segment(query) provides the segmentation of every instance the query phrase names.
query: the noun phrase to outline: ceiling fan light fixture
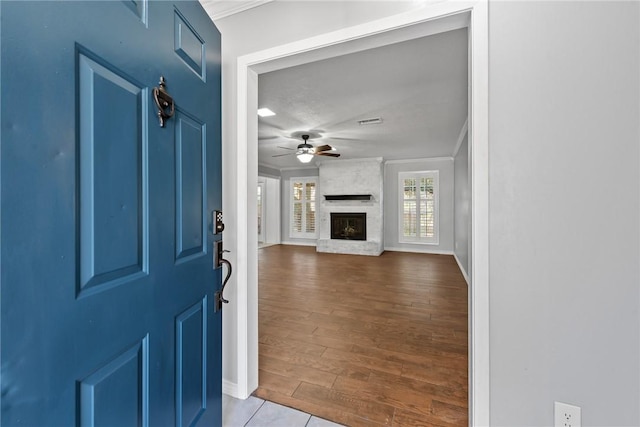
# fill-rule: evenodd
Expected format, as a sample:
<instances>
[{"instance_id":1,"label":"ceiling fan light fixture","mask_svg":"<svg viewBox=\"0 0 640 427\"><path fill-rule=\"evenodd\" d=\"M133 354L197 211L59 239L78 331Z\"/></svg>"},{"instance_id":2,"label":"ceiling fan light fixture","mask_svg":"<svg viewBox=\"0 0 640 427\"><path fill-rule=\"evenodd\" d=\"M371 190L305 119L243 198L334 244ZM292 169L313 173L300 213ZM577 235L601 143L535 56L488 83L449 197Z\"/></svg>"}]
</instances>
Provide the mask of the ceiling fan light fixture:
<instances>
[{"instance_id":1,"label":"ceiling fan light fixture","mask_svg":"<svg viewBox=\"0 0 640 427\"><path fill-rule=\"evenodd\" d=\"M271 157L280 157L295 154L299 162L306 164L310 162L316 155L330 157L340 157L340 154L330 152L336 150L327 144L315 147L308 142L310 135L306 134L302 134L303 143L299 144L295 153L279 154L274 155ZM286 147L278 147L290 150L294 150L294 149Z\"/></svg>"},{"instance_id":2,"label":"ceiling fan light fixture","mask_svg":"<svg viewBox=\"0 0 640 427\"><path fill-rule=\"evenodd\" d=\"M313 159L314 155L311 153L308 152L298 153L297 156L298 160L302 163L308 163Z\"/></svg>"}]
</instances>

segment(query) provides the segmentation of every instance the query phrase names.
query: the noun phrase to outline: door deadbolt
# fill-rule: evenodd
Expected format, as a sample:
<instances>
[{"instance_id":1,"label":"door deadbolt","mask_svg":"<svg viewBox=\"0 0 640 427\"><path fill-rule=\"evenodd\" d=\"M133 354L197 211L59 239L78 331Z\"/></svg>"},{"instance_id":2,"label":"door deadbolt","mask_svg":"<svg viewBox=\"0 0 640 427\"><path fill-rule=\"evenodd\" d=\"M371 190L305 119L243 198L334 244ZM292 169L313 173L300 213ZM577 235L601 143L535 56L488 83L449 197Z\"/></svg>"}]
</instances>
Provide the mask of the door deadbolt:
<instances>
[{"instance_id":1,"label":"door deadbolt","mask_svg":"<svg viewBox=\"0 0 640 427\"><path fill-rule=\"evenodd\" d=\"M214 219L213 217L214 229L214 234L218 234L224 231L225 226L223 222L223 216L222 211L218 210L214 210L213 213Z\"/></svg>"}]
</instances>

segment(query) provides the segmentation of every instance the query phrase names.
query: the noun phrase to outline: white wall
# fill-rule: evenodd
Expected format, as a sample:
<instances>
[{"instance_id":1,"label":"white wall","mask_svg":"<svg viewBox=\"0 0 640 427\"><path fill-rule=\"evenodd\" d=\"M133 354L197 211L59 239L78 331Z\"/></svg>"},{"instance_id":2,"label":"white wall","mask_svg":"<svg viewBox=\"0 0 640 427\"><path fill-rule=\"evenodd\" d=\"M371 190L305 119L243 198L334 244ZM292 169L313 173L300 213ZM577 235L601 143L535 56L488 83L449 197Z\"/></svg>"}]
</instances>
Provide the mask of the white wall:
<instances>
[{"instance_id":1,"label":"white wall","mask_svg":"<svg viewBox=\"0 0 640 427\"><path fill-rule=\"evenodd\" d=\"M465 133L459 148L454 158L454 253L468 283L469 281L470 264L471 252L470 248L471 222L471 195L469 166L469 154L468 133Z\"/></svg>"},{"instance_id":2,"label":"white wall","mask_svg":"<svg viewBox=\"0 0 640 427\"><path fill-rule=\"evenodd\" d=\"M640 425L640 294L640 233L639 84L639 4L632 2L489 2L490 114L490 243L491 425L552 425L553 399L583 405L583 426ZM237 56L399 12L416 6L410 3L344 2L274 2L216 22L223 34L223 153L225 246L233 250L237 237L235 191L238 184L233 168L236 164L235 69ZM234 300L224 308L224 380L231 384L237 380L236 343L231 333L237 328ZM603 233L590 233L594 226L606 225ZM231 282L228 293L233 298L235 289Z\"/></svg>"},{"instance_id":3,"label":"white wall","mask_svg":"<svg viewBox=\"0 0 640 427\"><path fill-rule=\"evenodd\" d=\"M489 18L490 122L490 281L491 419L494 426L551 426L554 399L582 406L582 426L640 426L639 259L640 131L639 2L490 2Z\"/></svg>"},{"instance_id":4,"label":"white wall","mask_svg":"<svg viewBox=\"0 0 640 427\"><path fill-rule=\"evenodd\" d=\"M401 250L430 253L453 253L453 221L454 215L453 202L454 179L453 172L453 158L440 158L438 159L418 159L414 161L389 161L385 163L384 202L384 216L385 250ZM399 242L399 190L398 173L406 171L429 171L439 170L439 244L435 245L412 244Z\"/></svg>"}]
</instances>

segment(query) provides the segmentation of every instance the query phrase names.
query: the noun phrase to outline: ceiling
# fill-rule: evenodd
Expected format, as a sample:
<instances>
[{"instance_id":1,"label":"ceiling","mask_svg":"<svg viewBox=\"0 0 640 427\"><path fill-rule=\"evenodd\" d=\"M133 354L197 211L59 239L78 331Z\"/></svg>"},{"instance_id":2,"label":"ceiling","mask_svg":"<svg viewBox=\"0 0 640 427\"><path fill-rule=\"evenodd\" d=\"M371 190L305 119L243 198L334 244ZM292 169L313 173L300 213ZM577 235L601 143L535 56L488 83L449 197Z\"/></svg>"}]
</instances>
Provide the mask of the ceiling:
<instances>
[{"instance_id":1,"label":"ceiling","mask_svg":"<svg viewBox=\"0 0 640 427\"><path fill-rule=\"evenodd\" d=\"M258 108L267 107L277 115L258 119L258 145L259 163L281 169L304 166L296 159L294 151L279 147L296 148L302 141L298 136L305 132L312 135L311 143L315 146L329 144L342 156L338 158L317 157L313 160L338 161L348 159L379 157L390 160L452 156L461 130L467 118L468 60L467 29L463 28L377 48L305 64L259 75L258 88ZM360 125L357 121L377 117L382 119L382 124ZM291 153L286 156L272 156Z\"/></svg>"}]
</instances>

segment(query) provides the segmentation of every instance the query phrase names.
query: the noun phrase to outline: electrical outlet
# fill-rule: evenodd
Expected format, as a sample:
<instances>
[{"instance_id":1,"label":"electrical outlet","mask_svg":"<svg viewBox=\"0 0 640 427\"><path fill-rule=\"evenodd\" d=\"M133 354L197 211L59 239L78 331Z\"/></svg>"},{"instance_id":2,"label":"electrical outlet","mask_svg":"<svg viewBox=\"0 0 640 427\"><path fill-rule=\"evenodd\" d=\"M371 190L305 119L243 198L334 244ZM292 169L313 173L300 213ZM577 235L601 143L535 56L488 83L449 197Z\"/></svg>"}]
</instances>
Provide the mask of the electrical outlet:
<instances>
[{"instance_id":1,"label":"electrical outlet","mask_svg":"<svg viewBox=\"0 0 640 427\"><path fill-rule=\"evenodd\" d=\"M554 404L554 427L581 427L581 409L580 407L556 401Z\"/></svg>"}]
</instances>

